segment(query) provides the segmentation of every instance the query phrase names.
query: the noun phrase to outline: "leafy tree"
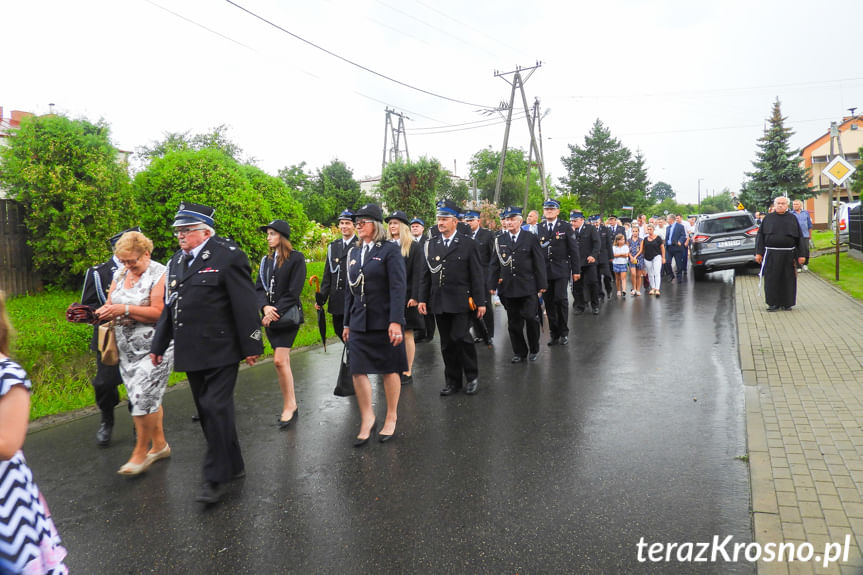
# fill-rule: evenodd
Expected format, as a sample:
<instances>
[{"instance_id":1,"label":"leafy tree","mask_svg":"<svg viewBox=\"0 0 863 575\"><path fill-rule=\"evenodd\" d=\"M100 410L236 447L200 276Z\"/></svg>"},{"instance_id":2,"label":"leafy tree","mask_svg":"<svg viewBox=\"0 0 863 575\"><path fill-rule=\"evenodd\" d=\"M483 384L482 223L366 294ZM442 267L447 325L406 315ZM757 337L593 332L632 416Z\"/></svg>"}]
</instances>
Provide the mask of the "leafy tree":
<instances>
[{"instance_id":1,"label":"leafy tree","mask_svg":"<svg viewBox=\"0 0 863 575\"><path fill-rule=\"evenodd\" d=\"M190 135L190 131L182 132L166 132L162 141L153 142L148 146L139 146L136 150L136 154L147 164L154 159L163 157L170 152L186 150L217 149L221 151L238 162L242 161L242 149L227 137L228 127L224 125L219 125L207 133Z\"/></svg>"},{"instance_id":2,"label":"leafy tree","mask_svg":"<svg viewBox=\"0 0 863 575\"><path fill-rule=\"evenodd\" d=\"M119 162L117 151L111 143L109 126L101 120L95 124L83 119L76 120L52 115L24 119L19 130L10 133L7 146L0 147L0 183L12 197L25 205L27 214L26 222L34 265L46 283L66 287L77 286L87 267L107 258L110 252L106 239L137 222L136 208L132 199L126 162Z\"/></svg>"},{"instance_id":3,"label":"leafy tree","mask_svg":"<svg viewBox=\"0 0 863 575\"><path fill-rule=\"evenodd\" d=\"M672 199L676 196L671 185L662 181L660 181L652 186L647 196L652 202L657 203L667 199Z\"/></svg>"},{"instance_id":4,"label":"leafy tree","mask_svg":"<svg viewBox=\"0 0 863 575\"><path fill-rule=\"evenodd\" d=\"M784 126L785 117L781 115L781 102L777 99L773 105L772 115L762 137L758 141L759 150L756 155L756 160L752 162L755 171L745 173L749 179L743 184L739 198L750 211L765 211L776 196L785 195L795 199L805 199L815 196L818 192L809 187L809 172L800 163L799 150L790 150L789 141L794 132Z\"/></svg>"},{"instance_id":5,"label":"leafy tree","mask_svg":"<svg viewBox=\"0 0 863 575\"><path fill-rule=\"evenodd\" d=\"M701 202L700 207L701 212L706 214L723 212L728 211L733 211L736 207L736 203L730 191L726 187L720 194L704 198Z\"/></svg>"},{"instance_id":6,"label":"leafy tree","mask_svg":"<svg viewBox=\"0 0 863 575\"><path fill-rule=\"evenodd\" d=\"M172 233L171 223L180 203L186 201L206 204L215 208L216 231L220 236L232 238L253 259L266 251L265 236L257 228L274 219L274 209L266 202L260 200L271 192L269 188L261 193L255 191L249 177L259 182L263 179L259 173L253 173L219 149L205 148L200 150L186 149L168 152L162 157L154 159L147 169L137 174L134 181L135 191L139 204L146 208L142 210L140 225L155 244L154 255L155 259L163 259L178 249ZM268 180L268 186L275 185Z\"/></svg>"},{"instance_id":7,"label":"leafy tree","mask_svg":"<svg viewBox=\"0 0 863 575\"><path fill-rule=\"evenodd\" d=\"M295 248L304 247L304 236L311 228L311 223L305 213L300 202L296 200L291 189L286 185L282 179L270 175L255 166L245 164L240 165L240 169L253 190L263 199L271 214L271 219L284 219L291 225L291 242Z\"/></svg>"},{"instance_id":8,"label":"leafy tree","mask_svg":"<svg viewBox=\"0 0 863 575\"><path fill-rule=\"evenodd\" d=\"M422 157L417 161L407 163L403 161L398 161L387 164L383 172L379 188L381 199L389 211L402 210L411 216L421 218L428 223L434 221L436 194L439 178L447 173L441 168L440 162L433 158Z\"/></svg>"},{"instance_id":9,"label":"leafy tree","mask_svg":"<svg viewBox=\"0 0 863 575\"><path fill-rule=\"evenodd\" d=\"M623 205L632 205L643 198L649 185L642 155L638 153L634 159L630 151L611 135L609 131L598 118L585 138L583 147L569 144L570 155L560 158L568 174L559 181L565 193L577 196L583 208L603 216L616 211Z\"/></svg>"},{"instance_id":10,"label":"leafy tree","mask_svg":"<svg viewBox=\"0 0 863 575\"><path fill-rule=\"evenodd\" d=\"M507 149L499 201L500 206L523 206L524 200L525 183L527 178L527 158L524 150L516 148ZM490 202L494 200L495 189L500 159L500 152L493 150L489 147L481 150L474 154L469 163L470 169L470 178L476 180L480 199ZM543 199L543 194L538 170L532 165L530 177L528 205L526 209L540 209Z\"/></svg>"},{"instance_id":11,"label":"leafy tree","mask_svg":"<svg viewBox=\"0 0 863 575\"><path fill-rule=\"evenodd\" d=\"M856 171L851 177L849 185L852 192L859 197L863 197L863 163L856 166ZM858 157L863 159L863 147L858 149Z\"/></svg>"},{"instance_id":12,"label":"leafy tree","mask_svg":"<svg viewBox=\"0 0 863 575\"><path fill-rule=\"evenodd\" d=\"M314 177L308 177L303 171L304 162L299 165L284 169L279 172L283 180L298 186L296 195L309 218L327 226L336 223L338 215L344 208L355 209L368 202L369 198L361 191L360 184L353 177L353 173L344 162L337 159L319 169Z\"/></svg>"},{"instance_id":13,"label":"leafy tree","mask_svg":"<svg viewBox=\"0 0 863 575\"><path fill-rule=\"evenodd\" d=\"M302 163L283 168L278 171L278 176L288 187L297 192L301 192L307 188L311 183L312 179L312 175L304 171L306 163L304 160Z\"/></svg>"},{"instance_id":14,"label":"leafy tree","mask_svg":"<svg viewBox=\"0 0 863 575\"><path fill-rule=\"evenodd\" d=\"M464 204L471 198L471 191L466 181L459 179L453 178L447 170L441 168L441 172L437 179L435 200L448 199L453 201L460 205Z\"/></svg>"}]
</instances>

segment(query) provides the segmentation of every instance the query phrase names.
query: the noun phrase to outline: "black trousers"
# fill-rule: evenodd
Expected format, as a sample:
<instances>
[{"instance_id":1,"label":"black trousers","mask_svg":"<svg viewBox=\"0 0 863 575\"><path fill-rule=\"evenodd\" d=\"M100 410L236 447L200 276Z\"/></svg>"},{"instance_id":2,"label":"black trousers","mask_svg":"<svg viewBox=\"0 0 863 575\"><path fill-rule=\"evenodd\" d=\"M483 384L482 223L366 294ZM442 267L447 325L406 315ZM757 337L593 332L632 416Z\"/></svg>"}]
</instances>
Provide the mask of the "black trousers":
<instances>
[{"instance_id":1,"label":"black trousers","mask_svg":"<svg viewBox=\"0 0 863 575\"><path fill-rule=\"evenodd\" d=\"M615 290L615 285L610 263L598 263L597 268L602 284L602 288L609 297Z\"/></svg>"},{"instance_id":2,"label":"black trousers","mask_svg":"<svg viewBox=\"0 0 863 575\"><path fill-rule=\"evenodd\" d=\"M91 383L94 389L96 403L102 414L102 422L113 425L114 421L114 409L119 402L119 395L118 386L123 384L118 365L111 366L105 365L101 362L101 353L96 350L97 372Z\"/></svg>"},{"instance_id":3,"label":"black trousers","mask_svg":"<svg viewBox=\"0 0 863 575\"><path fill-rule=\"evenodd\" d=\"M543 299L545 306L548 319L550 338L556 338L564 336L568 336L569 331L568 326L568 297L567 290L568 284L571 278L565 277L563 278L549 279L547 291L543 295Z\"/></svg>"},{"instance_id":4,"label":"black trousers","mask_svg":"<svg viewBox=\"0 0 863 575\"><path fill-rule=\"evenodd\" d=\"M471 313L471 320L474 327L474 332L477 337L482 337L483 332L481 324L483 325L487 331L490 338L493 338L495 333L494 312L494 305L490 297L489 302L486 308L486 312L481 320L477 318L474 312Z\"/></svg>"},{"instance_id":5,"label":"black trousers","mask_svg":"<svg viewBox=\"0 0 863 575\"><path fill-rule=\"evenodd\" d=\"M596 264L593 265L586 265L582 267L581 272L580 279L572 283L572 288L575 306L580 310L584 310L588 299L592 306L598 306L599 299L598 296L600 288Z\"/></svg>"},{"instance_id":6,"label":"black trousers","mask_svg":"<svg viewBox=\"0 0 863 575\"><path fill-rule=\"evenodd\" d=\"M462 387L462 376L468 381L478 378L478 367L476 350L469 329L473 312L465 312L461 313L452 313L434 314L441 343L441 351L445 366L445 378L447 385L457 388Z\"/></svg>"},{"instance_id":7,"label":"black trousers","mask_svg":"<svg viewBox=\"0 0 863 575\"><path fill-rule=\"evenodd\" d=\"M344 314L332 314L332 322L334 331L338 338L344 343L342 336L344 325Z\"/></svg>"},{"instance_id":8,"label":"black trousers","mask_svg":"<svg viewBox=\"0 0 863 575\"><path fill-rule=\"evenodd\" d=\"M219 483L226 483L235 475L245 469L236 430L233 394L238 371L238 363L227 366L191 372L186 372L207 444L207 448L203 466L203 478L208 481Z\"/></svg>"},{"instance_id":9,"label":"black trousers","mask_svg":"<svg viewBox=\"0 0 863 575\"><path fill-rule=\"evenodd\" d=\"M539 353L540 327L538 317L538 296L532 295L517 298L507 297L501 299L507 312L508 330L514 354L524 358L530 353ZM525 330L527 335L525 340Z\"/></svg>"},{"instance_id":10,"label":"black trousers","mask_svg":"<svg viewBox=\"0 0 863 575\"><path fill-rule=\"evenodd\" d=\"M432 314L427 314L425 317L425 326L424 339L429 340L433 339L435 332L435 316Z\"/></svg>"}]
</instances>

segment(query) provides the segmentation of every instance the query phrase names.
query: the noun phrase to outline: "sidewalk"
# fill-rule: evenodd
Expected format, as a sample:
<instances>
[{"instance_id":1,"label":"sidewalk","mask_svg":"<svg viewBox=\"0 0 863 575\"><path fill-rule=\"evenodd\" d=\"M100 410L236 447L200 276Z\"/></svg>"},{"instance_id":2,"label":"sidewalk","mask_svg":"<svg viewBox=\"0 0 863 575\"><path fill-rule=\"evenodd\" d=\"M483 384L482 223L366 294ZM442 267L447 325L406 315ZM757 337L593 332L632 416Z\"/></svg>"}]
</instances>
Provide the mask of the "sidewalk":
<instances>
[{"instance_id":1,"label":"sidewalk","mask_svg":"<svg viewBox=\"0 0 863 575\"><path fill-rule=\"evenodd\" d=\"M811 542L818 557L827 542L844 543L846 534L852 535L848 562L825 568L814 562L758 563L758 574L831 573L863 573L863 446L863 306L811 273L799 274L797 306L790 312L767 313L763 293L758 291L758 276L737 274L736 299L740 361L744 380L748 452L751 478L754 537L759 544L787 542Z\"/></svg>"}]
</instances>

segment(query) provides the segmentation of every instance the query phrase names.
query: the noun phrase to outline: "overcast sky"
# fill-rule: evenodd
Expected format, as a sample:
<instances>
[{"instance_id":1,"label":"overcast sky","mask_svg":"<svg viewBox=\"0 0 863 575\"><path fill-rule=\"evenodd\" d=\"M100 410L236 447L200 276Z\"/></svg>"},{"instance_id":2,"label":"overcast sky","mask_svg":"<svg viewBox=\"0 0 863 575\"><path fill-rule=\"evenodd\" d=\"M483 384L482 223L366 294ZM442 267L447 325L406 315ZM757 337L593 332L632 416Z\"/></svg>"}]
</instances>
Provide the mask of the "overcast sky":
<instances>
[{"instance_id":1,"label":"overcast sky","mask_svg":"<svg viewBox=\"0 0 863 575\"><path fill-rule=\"evenodd\" d=\"M50 106L72 117L103 118L111 125L114 144L127 151L160 139L165 132L202 132L221 124L229 125L231 138L268 173L304 160L312 170L337 158L347 163L357 179L379 175L383 151L385 107L395 108L411 118L406 124L410 158L427 154L465 177L470 156L483 147L501 148L504 130L502 123L462 131L442 127L484 120L478 109L510 98L510 85L493 73L543 63L525 84L530 105L537 96L548 113L541 124L547 169L557 185L568 143L580 145L598 117L627 148L644 152L651 180L671 183L679 201L695 202L700 178L702 192L740 189L775 98L780 99L797 148L817 138L855 105L863 112L863 70L858 32L853 29L861 14L860 1L724 1L719 2L608 0L603 2L406 0L235 0L240 5L296 35L397 81L469 104L454 102L406 88L337 59L246 13L225 0L89 0L69 1L18 0L2 4L0 103L7 118L12 108L46 114ZM527 149L528 131L524 118L512 125L510 145Z\"/></svg>"}]
</instances>

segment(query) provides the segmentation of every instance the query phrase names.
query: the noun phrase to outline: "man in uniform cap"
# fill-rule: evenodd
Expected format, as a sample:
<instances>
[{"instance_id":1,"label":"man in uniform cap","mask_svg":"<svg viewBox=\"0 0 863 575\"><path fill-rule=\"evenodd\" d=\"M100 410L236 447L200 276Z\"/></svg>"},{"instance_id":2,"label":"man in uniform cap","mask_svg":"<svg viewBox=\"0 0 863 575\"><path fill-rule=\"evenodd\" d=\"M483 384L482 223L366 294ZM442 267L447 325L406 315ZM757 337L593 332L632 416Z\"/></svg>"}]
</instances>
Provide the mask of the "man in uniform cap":
<instances>
[{"instance_id":1,"label":"man in uniform cap","mask_svg":"<svg viewBox=\"0 0 863 575\"><path fill-rule=\"evenodd\" d=\"M118 365L109 366L102 363L101 354L98 350L98 326L94 326L93 334L91 339L90 350L96 352L97 372L91 383L94 389L96 403L101 413L101 423L96 435L97 443L102 446L107 446L110 442L114 424L114 408L119 402L118 386L123 384ZM120 266L119 260L113 254L110 259L88 269L85 275L81 298L81 303L91 307L94 311L105 303L114 274ZM137 226L117 233L108 240L112 251L114 246L123 234L132 231L140 232L140 227Z\"/></svg>"},{"instance_id":2,"label":"man in uniform cap","mask_svg":"<svg viewBox=\"0 0 863 575\"><path fill-rule=\"evenodd\" d=\"M573 282L572 287L575 311L579 314L585 312L586 300L586 290L591 305L593 314L597 315L599 311L599 293L600 289L597 267L601 249L599 233L594 226L585 224L584 215L579 211L571 211L570 220L573 230L572 234L578 244L578 250L581 260L580 264L581 274L579 280Z\"/></svg>"},{"instance_id":3,"label":"man in uniform cap","mask_svg":"<svg viewBox=\"0 0 863 575\"><path fill-rule=\"evenodd\" d=\"M245 470L236 429L233 395L240 360L252 366L262 352L261 323L248 257L234 243L214 235L214 209L206 205L182 202L173 223L180 248L168 262L164 309L158 321L151 346L151 359L157 366L170 343L174 341L175 371L186 372L207 444L203 470L204 482L196 500L208 504L217 503L224 491L225 483L245 475Z\"/></svg>"},{"instance_id":4,"label":"man in uniform cap","mask_svg":"<svg viewBox=\"0 0 863 575\"><path fill-rule=\"evenodd\" d=\"M544 256L548 288L543 298L547 314L550 335L549 346L568 344L568 287L570 281L577 281L580 276L580 261L577 241L571 236L572 230L570 223L559 220L560 205L555 199L547 199L543 205L544 222L539 225L537 235Z\"/></svg>"},{"instance_id":5,"label":"man in uniform cap","mask_svg":"<svg viewBox=\"0 0 863 575\"><path fill-rule=\"evenodd\" d=\"M421 218L415 217L410 222L410 226L411 234L415 241L419 242L421 247L427 239L424 233L425 229L425 222Z\"/></svg>"},{"instance_id":6,"label":"man in uniform cap","mask_svg":"<svg viewBox=\"0 0 863 575\"><path fill-rule=\"evenodd\" d=\"M614 290L614 280L611 269L611 262L613 258L613 240L607 228L602 225L601 216L597 214L590 217L590 223L596 228L600 238L600 257L598 261L597 268L598 273L601 284L599 294L600 300L604 300L606 296L610 297Z\"/></svg>"},{"instance_id":7,"label":"man in uniform cap","mask_svg":"<svg viewBox=\"0 0 863 575\"><path fill-rule=\"evenodd\" d=\"M342 237L332 241L328 246L320 292L315 295L316 301L315 308L320 309L329 300L328 313L332 315L333 328L336 335L341 339L344 326L345 287L346 277L347 254L350 248L359 245L359 240L355 232L354 215L348 208L339 213L338 226Z\"/></svg>"},{"instance_id":8,"label":"man in uniform cap","mask_svg":"<svg viewBox=\"0 0 863 575\"><path fill-rule=\"evenodd\" d=\"M486 297L483 283L484 275L481 268L476 243L457 231L458 208L453 202L446 200L437 203L437 226L441 234L429 240L424 249L424 267L420 290L419 312L423 314L434 313L441 342L441 350L445 366L445 387L439 392L443 396L451 395L462 388L463 376L466 381L465 393L471 395L478 391L478 367L475 346L470 334L471 316L475 314L479 319L485 314Z\"/></svg>"},{"instance_id":9,"label":"man in uniform cap","mask_svg":"<svg viewBox=\"0 0 863 575\"><path fill-rule=\"evenodd\" d=\"M540 331L538 294L546 291L547 284L545 263L537 236L522 228L521 208L509 207L501 214L506 230L496 238L495 251L490 270L488 288L491 293L498 292L507 313L509 334L513 350L512 363L521 363L527 360L534 361L538 358ZM525 330L528 337L525 341Z\"/></svg>"},{"instance_id":10,"label":"man in uniform cap","mask_svg":"<svg viewBox=\"0 0 863 575\"><path fill-rule=\"evenodd\" d=\"M480 212L468 209L465 213L465 220L470 229L468 235L476 242L479 254L480 263L484 276L489 273L489 267L494 254L494 233L485 228L481 227ZM495 329L493 310L490 305L487 313L480 319L475 317L473 321L475 337L474 341L477 343L483 339L480 335L485 331L488 335L488 344L492 346ZM485 330L479 325L480 321L484 325ZM487 285L485 276L482 284Z\"/></svg>"}]
</instances>

